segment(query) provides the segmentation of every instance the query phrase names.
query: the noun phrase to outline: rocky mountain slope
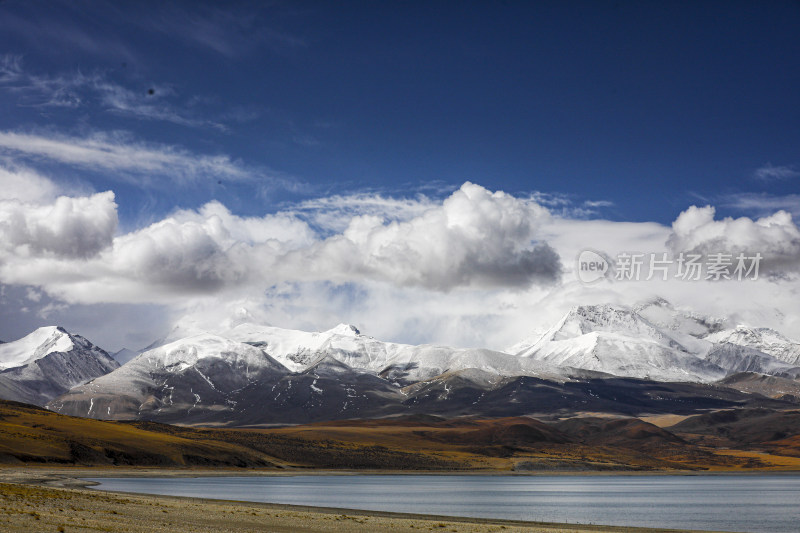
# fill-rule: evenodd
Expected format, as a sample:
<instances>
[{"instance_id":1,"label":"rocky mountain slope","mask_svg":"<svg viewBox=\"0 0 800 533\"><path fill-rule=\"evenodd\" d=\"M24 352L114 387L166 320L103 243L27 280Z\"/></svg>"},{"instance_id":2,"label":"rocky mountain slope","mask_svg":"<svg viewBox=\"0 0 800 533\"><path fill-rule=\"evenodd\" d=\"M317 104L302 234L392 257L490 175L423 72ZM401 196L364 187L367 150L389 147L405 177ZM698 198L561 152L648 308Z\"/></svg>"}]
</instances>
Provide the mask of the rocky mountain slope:
<instances>
[{"instance_id":1,"label":"rocky mountain slope","mask_svg":"<svg viewBox=\"0 0 800 533\"><path fill-rule=\"evenodd\" d=\"M42 327L21 339L0 345L0 397L5 399L40 405L76 386L115 370L120 365L104 351L81 336L71 334L61 327Z\"/></svg>"}]
</instances>

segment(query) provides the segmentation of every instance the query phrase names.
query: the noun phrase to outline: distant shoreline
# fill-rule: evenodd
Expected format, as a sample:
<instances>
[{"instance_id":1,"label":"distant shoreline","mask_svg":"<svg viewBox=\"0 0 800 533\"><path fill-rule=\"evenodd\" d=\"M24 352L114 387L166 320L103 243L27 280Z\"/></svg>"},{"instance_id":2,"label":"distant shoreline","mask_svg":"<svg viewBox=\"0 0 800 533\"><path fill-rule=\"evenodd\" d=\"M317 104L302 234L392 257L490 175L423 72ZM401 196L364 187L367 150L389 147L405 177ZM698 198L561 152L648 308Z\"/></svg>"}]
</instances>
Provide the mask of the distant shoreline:
<instances>
[{"instance_id":1,"label":"distant shoreline","mask_svg":"<svg viewBox=\"0 0 800 533\"><path fill-rule=\"evenodd\" d=\"M141 477L165 478L192 477L236 477L327 476L378 475L483 476L517 476L528 477L551 476L692 476L769 475L773 476L800 475L800 470L753 469L743 470L710 470L706 471L688 470L568 470L511 471L501 470L410 470L304 469L235 468L171 467L79 466L66 466L56 467L45 465L0 465L0 483L9 482L62 487L90 487L94 483L86 482L84 478L118 478Z\"/></svg>"}]
</instances>

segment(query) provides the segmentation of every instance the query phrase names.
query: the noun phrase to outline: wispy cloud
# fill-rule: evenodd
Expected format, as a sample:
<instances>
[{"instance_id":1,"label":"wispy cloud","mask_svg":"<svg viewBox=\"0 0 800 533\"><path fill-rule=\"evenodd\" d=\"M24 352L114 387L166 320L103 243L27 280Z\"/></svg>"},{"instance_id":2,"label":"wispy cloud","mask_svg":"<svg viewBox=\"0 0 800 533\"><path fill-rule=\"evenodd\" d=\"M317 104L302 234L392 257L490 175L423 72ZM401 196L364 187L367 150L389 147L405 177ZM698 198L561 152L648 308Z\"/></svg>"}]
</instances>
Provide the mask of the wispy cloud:
<instances>
[{"instance_id":1,"label":"wispy cloud","mask_svg":"<svg viewBox=\"0 0 800 533\"><path fill-rule=\"evenodd\" d=\"M548 208L552 214L566 218L572 218L581 219L590 218L600 214L601 209L614 206L613 202L605 200L590 200L580 201L576 199L571 195L556 193L546 193L537 191L530 194L530 199Z\"/></svg>"},{"instance_id":2,"label":"wispy cloud","mask_svg":"<svg viewBox=\"0 0 800 533\"><path fill-rule=\"evenodd\" d=\"M719 199L719 205L723 207L732 208L757 216L765 216L779 210L783 210L792 214L794 218L800 220L800 194L778 195L772 195L765 193L759 193L750 192L726 195Z\"/></svg>"},{"instance_id":3,"label":"wispy cloud","mask_svg":"<svg viewBox=\"0 0 800 533\"><path fill-rule=\"evenodd\" d=\"M199 116L196 110L174 101L178 95L173 87L163 84L133 89L111 80L104 72L95 72L88 74L78 71L55 74L34 73L24 70L21 55L0 55L0 88L17 95L19 105L35 107L50 107L73 108L94 105L107 112L139 119L164 121L191 127L212 127L226 132L228 128L220 122ZM190 104L203 100L192 96Z\"/></svg>"},{"instance_id":4,"label":"wispy cloud","mask_svg":"<svg viewBox=\"0 0 800 533\"><path fill-rule=\"evenodd\" d=\"M73 137L9 132L0 132L0 150L26 159L43 159L97 171L112 171L109 176L142 184L150 184L156 179L165 178L184 183L202 179L212 179L230 181L247 181L265 177L262 171L251 169L225 155L200 155L175 146L138 142L126 134L97 134L86 137Z\"/></svg>"},{"instance_id":5,"label":"wispy cloud","mask_svg":"<svg viewBox=\"0 0 800 533\"><path fill-rule=\"evenodd\" d=\"M77 52L108 60L134 62L138 61L136 52L113 31L105 31L95 22L99 19L99 12L105 8L99 4L89 9L79 3L64 2L48 4L47 10L32 2L5 2L0 22L0 35L15 35L27 44L27 48L51 54L55 51L63 51L74 57ZM80 18L87 16L94 22L84 26L73 21L76 16Z\"/></svg>"},{"instance_id":6,"label":"wispy cloud","mask_svg":"<svg viewBox=\"0 0 800 533\"><path fill-rule=\"evenodd\" d=\"M45 75L34 75L24 71L22 57L18 55L0 55L0 87L19 96L18 105L29 106L78 107L82 101L78 93L80 88L92 81L79 72L69 77Z\"/></svg>"},{"instance_id":7,"label":"wispy cloud","mask_svg":"<svg viewBox=\"0 0 800 533\"><path fill-rule=\"evenodd\" d=\"M165 5L160 7L160 16L144 17L131 21L144 29L157 32L195 47L209 49L228 58L239 58L243 54L257 47L265 45L273 49L282 49L303 47L307 46L305 40L293 34L276 28L273 20L268 19L266 10L239 10L228 7L224 9L209 6L193 5L191 11L175 5Z\"/></svg>"},{"instance_id":8,"label":"wispy cloud","mask_svg":"<svg viewBox=\"0 0 800 533\"><path fill-rule=\"evenodd\" d=\"M91 87L96 92L101 104L109 111L119 114L147 120L160 120L193 127L211 126L222 131L228 131L228 127L219 122L200 118L187 110L180 110L164 101L163 95L175 94L171 87L165 86L152 87L146 91L134 91L104 79L96 79Z\"/></svg>"},{"instance_id":9,"label":"wispy cloud","mask_svg":"<svg viewBox=\"0 0 800 533\"><path fill-rule=\"evenodd\" d=\"M0 55L0 84L14 83L22 76L22 58L18 55L6 54L4 55Z\"/></svg>"},{"instance_id":10,"label":"wispy cloud","mask_svg":"<svg viewBox=\"0 0 800 533\"><path fill-rule=\"evenodd\" d=\"M413 198L401 198L391 197L376 193L363 192L346 195L334 195L306 200L292 206L286 212L307 221L324 234L332 232L341 232L346 229L354 217L361 216L375 217L387 221L406 221L418 216L439 203L423 195L418 195Z\"/></svg>"},{"instance_id":11,"label":"wispy cloud","mask_svg":"<svg viewBox=\"0 0 800 533\"><path fill-rule=\"evenodd\" d=\"M753 175L757 180L768 182L771 181L782 181L800 177L800 170L793 166L775 166L770 163L769 162L755 171Z\"/></svg>"}]
</instances>

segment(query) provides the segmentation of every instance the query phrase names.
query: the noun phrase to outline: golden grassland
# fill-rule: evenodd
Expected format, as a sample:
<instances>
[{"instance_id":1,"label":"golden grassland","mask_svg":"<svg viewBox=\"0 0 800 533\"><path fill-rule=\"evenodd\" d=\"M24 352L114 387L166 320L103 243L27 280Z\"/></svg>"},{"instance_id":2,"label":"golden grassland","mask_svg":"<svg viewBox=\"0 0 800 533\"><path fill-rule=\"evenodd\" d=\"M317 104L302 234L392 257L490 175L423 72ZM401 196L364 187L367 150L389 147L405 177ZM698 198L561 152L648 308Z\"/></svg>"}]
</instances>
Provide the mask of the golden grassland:
<instances>
[{"instance_id":1,"label":"golden grassland","mask_svg":"<svg viewBox=\"0 0 800 533\"><path fill-rule=\"evenodd\" d=\"M715 446L706 438L706 445L698 446L688 442L674 443L646 439L634 434L605 444L584 444L540 442L523 442L499 438L492 442L491 430L488 440L475 438L475 424L481 429L514 426L518 419L500 419L488 421L473 421L468 425L452 428L445 427L384 425L380 423L342 422L275 429L270 433L310 445L326 441L354 449L377 445L388 450L406 451L411 450L429 457L460 464L466 469L501 471L614 471L631 470L660 471L800 471L800 457L790 456L798 449L793 447L779 448L773 447L778 453L748 450L738 450Z\"/></svg>"},{"instance_id":2,"label":"golden grassland","mask_svg":"<svg viewBox=\"0 0 800 533\"><path fill-rule=\"evenodd\" d=\"M340 469L345 470L547 472L570 471L715 471L800 470L800 437L789 437L740 449L710 435L673 435L656 426L636 419L595 418L585 429L583 442L564 442L549 424L523 417L482 420L403 420L342 421L269 429L197 429L142 422L107 422L66 416L23 404L0 402L0 465L66 465L247 468L279 470Z\"/></svg>"},{"instance_id":3,"label":"golden grassland","mask_svg":"<svg viewBox=\"0 0 800 533\"><path fill-rule=\"evenodd\" d=\"M0 462L12 463L85 464L142 464L189 465L193 461L209 465L274 466L278 466L265 454L239 445L210 438L196 438L173 435L165 432L147 431L125 423L105 422L62 415L28 405L9 402L0 402Z\"/></svg>"}]
</instances>

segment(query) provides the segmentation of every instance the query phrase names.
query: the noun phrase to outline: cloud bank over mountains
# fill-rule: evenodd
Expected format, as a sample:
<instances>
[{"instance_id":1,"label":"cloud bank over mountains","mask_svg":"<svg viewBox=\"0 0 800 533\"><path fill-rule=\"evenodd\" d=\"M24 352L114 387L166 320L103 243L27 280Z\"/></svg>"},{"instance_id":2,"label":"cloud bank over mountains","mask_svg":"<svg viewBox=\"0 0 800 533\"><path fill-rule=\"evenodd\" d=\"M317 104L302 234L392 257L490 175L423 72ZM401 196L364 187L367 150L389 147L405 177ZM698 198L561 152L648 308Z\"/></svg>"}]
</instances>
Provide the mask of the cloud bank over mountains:
<instances>
[{"instance_id":1,"label":"cloud bank over mountains","mask_svg":"<svg viewBox=\"0 0 800 533\"><path fill-rule=\"evenodd\" d=\"M107 304L135 305L158 304L195 323L216 323L243 312L264 322L316 330L343 321L356 323L372 334L398 340L503 347L503 339L521 338L576 303L633 302L657 295L713 313L745 317L800 333L796 268L800 247L800 231L786 211L754 220L746 218L716 220L714 207L691 207L678 215L671 228L657 224L569 218L552 212L533 196L516 196L467 182L442 200L422 196L394 199L377 194L335 195L284 207L280 212L253 217L239 216L217 200L193 209L176 210L162 219L126 233L120 232L114 192L71 195L49 179L25 169L3 168L8 184L0 201L0 283L40 289L61 306ZM735 285L699 281L605 282L589 287L577 282L573 271L576 254L585 247L608 251L761 253L774 276Z\"/></svg>"}]
</instances>

